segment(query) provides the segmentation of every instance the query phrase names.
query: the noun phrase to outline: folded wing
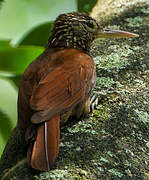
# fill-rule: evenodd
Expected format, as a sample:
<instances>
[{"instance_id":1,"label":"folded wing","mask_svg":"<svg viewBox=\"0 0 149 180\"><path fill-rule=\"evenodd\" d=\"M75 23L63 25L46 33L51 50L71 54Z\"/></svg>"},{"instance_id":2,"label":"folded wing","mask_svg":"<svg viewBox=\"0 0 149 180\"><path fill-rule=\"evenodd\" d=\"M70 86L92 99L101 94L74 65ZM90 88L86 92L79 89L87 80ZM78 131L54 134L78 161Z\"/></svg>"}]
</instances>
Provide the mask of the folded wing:
<instances>
[{"instance_id":1,"label":"folded wing","mask_svg":"<svg viewBox=\"0 0 149 180\"><path fill-rule=\"evenodd\" d=\"M87 56L86 59L81 59L77 62L73 61L67 62L66 60L64 63L57 66L42 79L40 81L36 88L33 91L30 101L30 105L31 107L34 111L35 112L31 118L32 123L39 123L45 121L46 121L60 113L64 112L65 111L78 103L86 97L89 93L93 86L95 82L95 70L93 61L91 57Z\"/></svg>"}]
</instances>

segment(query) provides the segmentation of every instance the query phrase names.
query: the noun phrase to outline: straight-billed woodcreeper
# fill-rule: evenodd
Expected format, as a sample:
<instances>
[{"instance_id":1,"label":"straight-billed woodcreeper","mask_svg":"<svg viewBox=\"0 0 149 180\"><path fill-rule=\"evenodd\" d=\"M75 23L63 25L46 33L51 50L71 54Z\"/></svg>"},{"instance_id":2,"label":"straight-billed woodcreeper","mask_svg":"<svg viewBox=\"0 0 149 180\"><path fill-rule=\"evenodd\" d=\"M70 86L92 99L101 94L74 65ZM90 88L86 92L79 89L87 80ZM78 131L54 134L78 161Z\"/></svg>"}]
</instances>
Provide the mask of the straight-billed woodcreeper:
<instances>
[{"instance_id":1,"label":"straight-billed woodcreeper","mask_svg":"<svg viewBox=\"0 0 149 180\"><path fill-rule=\"evenodd\" d=\"M48 42L46 50L35 60L27 67L22 78L19 90L18 103L18 127L25 130L26 132L25 136L28 143L27 158L27 162L31 167L41 171L49 171L51 166L53 165L59 152L60 132L60 123L64 123L66 121L72 116L77 119L82 115L90 112L90 94L92 89L95 84L96 78L95 66L89 51L91 44L95 38L106 37L136 37L137 35L132 33L121 31L117 31L103 30L100 26L97 21L88 16L87 14L74 12L75 13L60 14L54 24L52 32Z\"/></svg>"}]
</instances>

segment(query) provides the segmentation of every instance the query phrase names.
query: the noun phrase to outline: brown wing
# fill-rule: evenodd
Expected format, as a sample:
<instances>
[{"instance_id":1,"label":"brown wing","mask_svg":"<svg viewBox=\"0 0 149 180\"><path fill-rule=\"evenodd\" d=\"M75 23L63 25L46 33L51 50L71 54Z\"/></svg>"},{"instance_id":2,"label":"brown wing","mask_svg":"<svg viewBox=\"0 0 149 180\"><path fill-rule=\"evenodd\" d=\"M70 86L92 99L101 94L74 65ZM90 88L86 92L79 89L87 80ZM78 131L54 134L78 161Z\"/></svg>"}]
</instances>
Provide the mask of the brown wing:
<instances>
[{"instance_id":1,"label":"brown wing","mask_svg":"<svg viewBox=\"0 0 149 180\"><path fill-rule=\"evenodd\" d=\"M93 61L91 57L87 55L83 56L81 56L75 57L76 61L68 58L63 62L58 65L41 80L38 85L33 91L30 101L30 105L31 107L35 112L31 118L32 123L39 123L48 120L58 114L70 108L75 105L86 97L89 93L93 86L95 79L94 75L95 73L94 65Z\"/></svg>"}]
</instances>

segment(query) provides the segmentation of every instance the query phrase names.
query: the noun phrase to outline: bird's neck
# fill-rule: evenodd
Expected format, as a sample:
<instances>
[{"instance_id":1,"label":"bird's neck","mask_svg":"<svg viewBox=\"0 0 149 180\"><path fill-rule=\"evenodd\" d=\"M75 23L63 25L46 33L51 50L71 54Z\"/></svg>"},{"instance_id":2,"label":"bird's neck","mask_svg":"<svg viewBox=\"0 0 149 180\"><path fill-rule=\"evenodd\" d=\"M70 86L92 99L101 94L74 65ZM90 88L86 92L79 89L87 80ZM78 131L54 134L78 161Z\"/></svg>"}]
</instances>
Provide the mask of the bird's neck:
<instances>
[{"instance_id":1,"label":"bird's neck","mask_svg":"<svg viewBox=\"0 0 149 180\"><path fill-rule=\"evenodd\" d=\"M86 38L84 37L75 36L73 33L64 32L60 34L55 34L53 33L49 39L47 46L49 48L60 48L62 49L67 48L71 48L80 49L81 50L89 53L90 46Z\"/></svg>"}]
</instances>

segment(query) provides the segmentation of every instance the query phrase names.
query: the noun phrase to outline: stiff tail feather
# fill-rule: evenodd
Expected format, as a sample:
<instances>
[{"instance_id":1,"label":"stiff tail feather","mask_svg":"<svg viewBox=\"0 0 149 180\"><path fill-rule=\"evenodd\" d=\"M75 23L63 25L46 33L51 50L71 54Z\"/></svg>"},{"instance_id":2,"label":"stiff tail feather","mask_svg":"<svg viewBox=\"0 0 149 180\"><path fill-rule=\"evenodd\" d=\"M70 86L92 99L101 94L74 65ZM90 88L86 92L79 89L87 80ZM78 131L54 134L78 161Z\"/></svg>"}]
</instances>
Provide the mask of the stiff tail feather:
<instances>
[{"instance_id":1,"label":"stiff tail feather","mask_svg":"<svg viewBox=\"0 0 149 180\"><path fill-rule=\"evenodd\" d=\"M55 161L59 151L60 130L60 129L60 115L57 116L43 123L38 127L36 140L32 143L31 142L28 148L27 157L28 164L33 168L42 171L49 171L51 166L53 165Z\"/></svg>"}]
</instances>

